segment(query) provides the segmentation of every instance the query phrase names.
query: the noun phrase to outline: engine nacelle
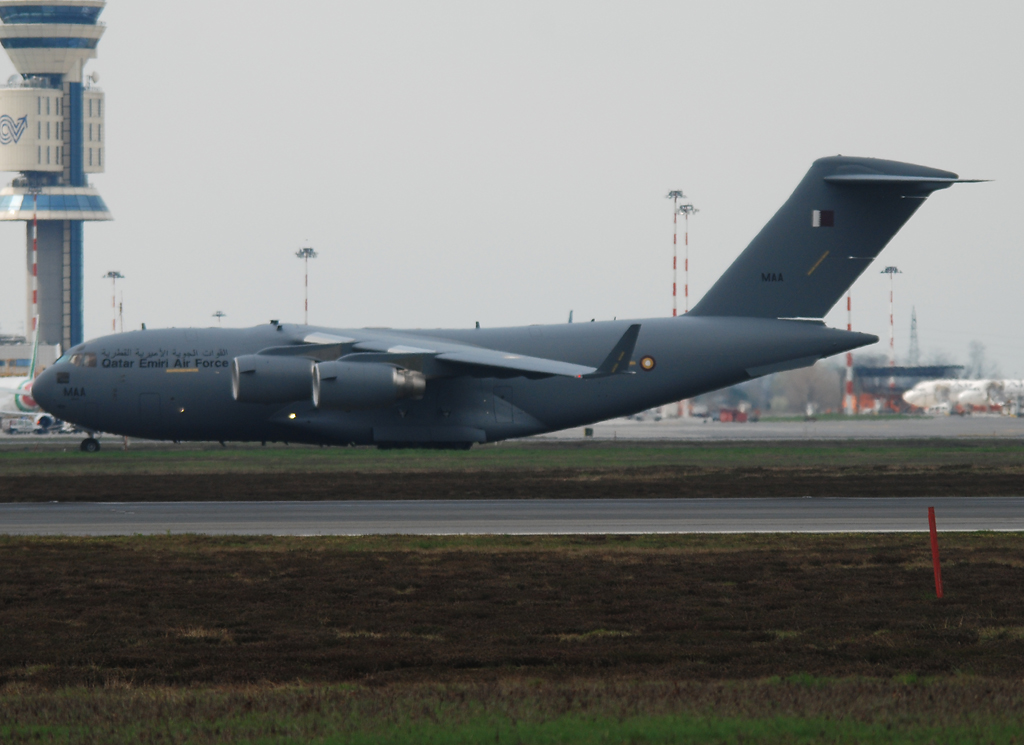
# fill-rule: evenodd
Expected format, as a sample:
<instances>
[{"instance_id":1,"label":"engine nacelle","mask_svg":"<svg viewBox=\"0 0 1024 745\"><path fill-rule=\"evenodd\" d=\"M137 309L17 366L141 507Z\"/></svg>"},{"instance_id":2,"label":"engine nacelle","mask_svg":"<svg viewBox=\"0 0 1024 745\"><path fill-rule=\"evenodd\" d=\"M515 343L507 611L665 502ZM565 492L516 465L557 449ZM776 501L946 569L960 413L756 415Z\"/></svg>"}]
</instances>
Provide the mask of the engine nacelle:
<instances>
[{"instance_id":1,"label":"engine nacelle","mask_svg":"<svg viewBox=\"0 0 1024 745\"><path fill-rule=\"evenodd\" d=\"M384 363L335 361L318 363L314 368L312 389L313 403L318 409L335 409L350 410L384 408L401 399L418 399L423 397L426 385L425 377L420 372L403 369Z\"/></svg>"},{"instance_id":2,"label":"engine nacelle","mask_svg":"<svg viewBox=\"0 0 1024 745\"><path fill-rule=\"evenodd\" d=\"M314 361L305 357L265 355L244 355L233 359L231 366L232 388L233 397L237 401L247 403L277 404L309 399Z\"/></svg>"}]
</instances>

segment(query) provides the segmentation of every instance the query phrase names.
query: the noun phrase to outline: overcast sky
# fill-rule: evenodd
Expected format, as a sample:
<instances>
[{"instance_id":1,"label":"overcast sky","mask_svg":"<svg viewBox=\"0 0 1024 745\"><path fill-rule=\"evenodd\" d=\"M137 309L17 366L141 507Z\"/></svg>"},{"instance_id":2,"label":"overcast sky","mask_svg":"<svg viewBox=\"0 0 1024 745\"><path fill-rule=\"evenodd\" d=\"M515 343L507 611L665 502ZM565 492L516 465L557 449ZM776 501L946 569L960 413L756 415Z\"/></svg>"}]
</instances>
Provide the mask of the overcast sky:
<instances>
[{"instance_id":1,"label":"overcast sky","mask_svg":"<svg viewBox=\"0 0 1024 745\"><path fill-rule=\"evenodd\" d=\"M665 192L682 188L701 211L691 221L691 296L697 301L791 193L815 158L838 153L909 161L995 182L954 187L931 197L853 288L854 328L888 338L888 263L904 271L896 280L897 354L907 354L911 307L916 307L923 358L942 351L963 362L971 340L981 341L1006 375L1024 376L1020 297L1024 274L1019 213L1024 202L1024 104L1024 3L883 2L835 3L370 2L110 1L102 17L109 27L87 72L98 71L107 97L107 172L93 177L116 220L85 225L86 338L106 333L110 322L109 269L122 271L126 327L214 325L218 309L231 326L302 319L302 265L293 252L308 241L321 255L311 265L310 322L334 326L463 327L565 322L571 308L579 320L671 314L671 208ZM24 226L0 223L0 329L15 333L24 322ZM837 307L826 320L844 328L845 308ZM0 80L15 71L4 55Z\"/></svg>"}]
</instances>

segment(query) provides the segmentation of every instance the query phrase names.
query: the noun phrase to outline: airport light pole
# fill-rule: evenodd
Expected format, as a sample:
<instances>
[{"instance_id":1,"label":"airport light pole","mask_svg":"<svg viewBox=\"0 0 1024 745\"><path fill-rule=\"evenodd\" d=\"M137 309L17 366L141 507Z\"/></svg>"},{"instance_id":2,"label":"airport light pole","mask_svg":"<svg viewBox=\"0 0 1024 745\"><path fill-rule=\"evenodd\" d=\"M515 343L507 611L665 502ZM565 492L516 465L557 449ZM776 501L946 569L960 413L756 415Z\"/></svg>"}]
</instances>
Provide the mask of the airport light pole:
<instances>
[{"instance_id":1,"label":"airport light pole","mask_svg":"<svg viewBox=\"0 0 1024 745\"><path fill-rule=\"evenodd\" d=\"M116 333L117 329L117 319L118 311L116 299L116 283L117 279L125 279L124 275L117 271L109 271L101 278L108 278L112 280L112 312L113 316L112 321L112 331Z\"/></svg>"},{"instance_id":2,"label":"airport light pole","mask_svg":"<svg viewBox=\"0 0 1024 745\"><path fill-rule=\"evenodd\" d=\"M685 247L684 260L684 314L688 312L688 217L698 211L692 204L679 205L678 200L687 198L682 190L671 190L665 197L673 200L673 258L672 267L673 271L672 292L672 316L677 317L677 218L680 213L684 214L684 243ZM681 418L688 415L688 405L683 401L678 401L677 406L677 416Z\"/></svg>"},{"instance_id":3,"label":"airport light pole","mask_svg":"<svg viewBox=\"0 0 1024 745\"><path fill-rule=\"evenodd\" d=\"M684 214L684 314L688 314L688 219L691 214L694 214L700 211L691 204L685 204L678 207L679 212Z\"/></svg>"},{"instance_id":4,"label":"airport light pole","mask_svg":"<svg viewBox=\"0 0 1024 745\"><path fill-rule=\"evenodd\" d=\"M305 281L304 285L305 291L304 318L304 325L308 325L308 263L309 259L315 259L318 255L314 249L310 247L304 247L295 252L296 257L303 259L305 266Z\"/></svg>"},{"instance_id":5,"label":"airport light pole","mask_svg":"<svg viewBox=\"0 0 1024 745\"><path fill-rule=\"evenodd\" d=\"M890 313L889 365L891 367L895 367L894 334L894 308L893 295L894 275L902 273L896 266L888 266L879 273L889 274L890 284L889 309ZM889 380L890 396L889 404L891 409L895 393L895 378L891 376Z\"/></svg>"},{"instance_id":6,"label":"airport light pole","mask_svg":"<svg viewBox=\"0 0 1024 745\"><path fill-rule=\"evenodd\" d=\"M852 352L846 352L845 408L847 416L856 414L856 401L854 396L853 383L853 361ZM847 301L848 321L847 330L852 332L852 294L848 292Z\"/></svg>"},{"instance_id":7,"label":"airport light pole","mask_svg":"<svg viewBox=\"0 0 1024 745\"><path fill-rule=\"evenodd\" d=\"M217 318L219 327L221 324L221 319L227 315L227 314L222 311L218 310L212 316Z\"/></svg>"},{"instance_id":8,"label":"airport light pole","mask_svg":"<svg viewBox=\"0 0 1024 745\"><path fill-rule=\"evenodd\" d=\"M678 200L687 198L682 190L671 190L665 197L673 200L673 258L672 267L673 271L672 294L672 317L677 316L677 216L679 212Z\"/></svg>"}]
</instances>

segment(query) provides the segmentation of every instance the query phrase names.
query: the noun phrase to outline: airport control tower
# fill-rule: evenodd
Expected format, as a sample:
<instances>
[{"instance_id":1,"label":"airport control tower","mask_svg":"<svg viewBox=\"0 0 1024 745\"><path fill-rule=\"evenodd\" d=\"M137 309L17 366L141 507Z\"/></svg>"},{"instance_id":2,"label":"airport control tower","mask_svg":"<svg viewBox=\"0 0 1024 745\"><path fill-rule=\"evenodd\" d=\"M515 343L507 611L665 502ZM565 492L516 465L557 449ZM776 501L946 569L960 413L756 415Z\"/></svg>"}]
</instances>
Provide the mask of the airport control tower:
<instances>
[{"instance_id":1,"label":"airport control tower","mask_svg":"<svg viewBox=\"0 0 1024 745\"><path fill-rule=\"evenodd\" d=\"M28 303L31 308L33 221L33 198L35 194L38 225L38 304L40 344L59 345L65 350L83 341L83 222L113 219L98 192L89 185L87 175L104 171L104 95L95 85L97 74L85 81L82 70L88 60L96 57L96 47L106 27L98 22L106 0L0 0L0 43L18 71L0 90L0 171L19 172L8 187L0 189L0 220L27 222ZM31 329L31 309L27 326Z\"/></svg>"}]
</instances>

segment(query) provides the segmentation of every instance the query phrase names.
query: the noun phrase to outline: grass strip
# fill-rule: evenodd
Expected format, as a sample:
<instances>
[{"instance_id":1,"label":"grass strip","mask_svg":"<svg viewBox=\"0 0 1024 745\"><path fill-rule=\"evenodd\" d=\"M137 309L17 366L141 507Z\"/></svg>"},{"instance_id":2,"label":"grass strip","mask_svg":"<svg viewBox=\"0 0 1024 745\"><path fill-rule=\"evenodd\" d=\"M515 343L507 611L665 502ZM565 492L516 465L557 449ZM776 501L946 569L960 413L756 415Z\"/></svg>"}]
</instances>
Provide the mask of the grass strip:
<instances>
[{"instance_id":1,"label":"grass strip","mask_svg":"<svg viewBox=\"0 0 1024 745\"><path fill-rule=\"evenodd\" d=\"M0 729L2 742L205 743L468 743L739 743L752 741L772 743L1017 742L1021 731L1021 685L981 679L914 681L855 679L807 679L800 681L771 680L712 683L576 681L558 684L518 681L471 686L412 685L377 688L347 687L251 687L241 690L205 689L67 689L56 692L0 689L0 703L6 715Z\"/></svg>"},{"instance_id":2,"label":"grass strip","mask_svg":"<svg viewBox=\"0 0 1024 745\"><path fill-rule=\"evenodd\" d=\"M424 745L471 745L497 743L530 743L534 745L586 745L612 743L647 743L651 745L683 743L736 743L789 744L846 743L868 745L944 743L948 745L1019 743L1020 727L990 724L961 727L895 727L885 724L791 718L749 719L705 717L637 717L621 720L567 716L541 723L514 723L507 720L482 719L461 724L426 722L323 735L310 734L331 728L325 723L274 717L245 716L232 720L203 723L188 719L166 720L157 724L128 726L118 729L57 727L46 725L27 727L0 727L0 741L13 744L45 741L55 743L100 742L112 745L154 742L197 743L253 743L348 745L404 745L415 742Z\"/></svg>"}]
</instances>

